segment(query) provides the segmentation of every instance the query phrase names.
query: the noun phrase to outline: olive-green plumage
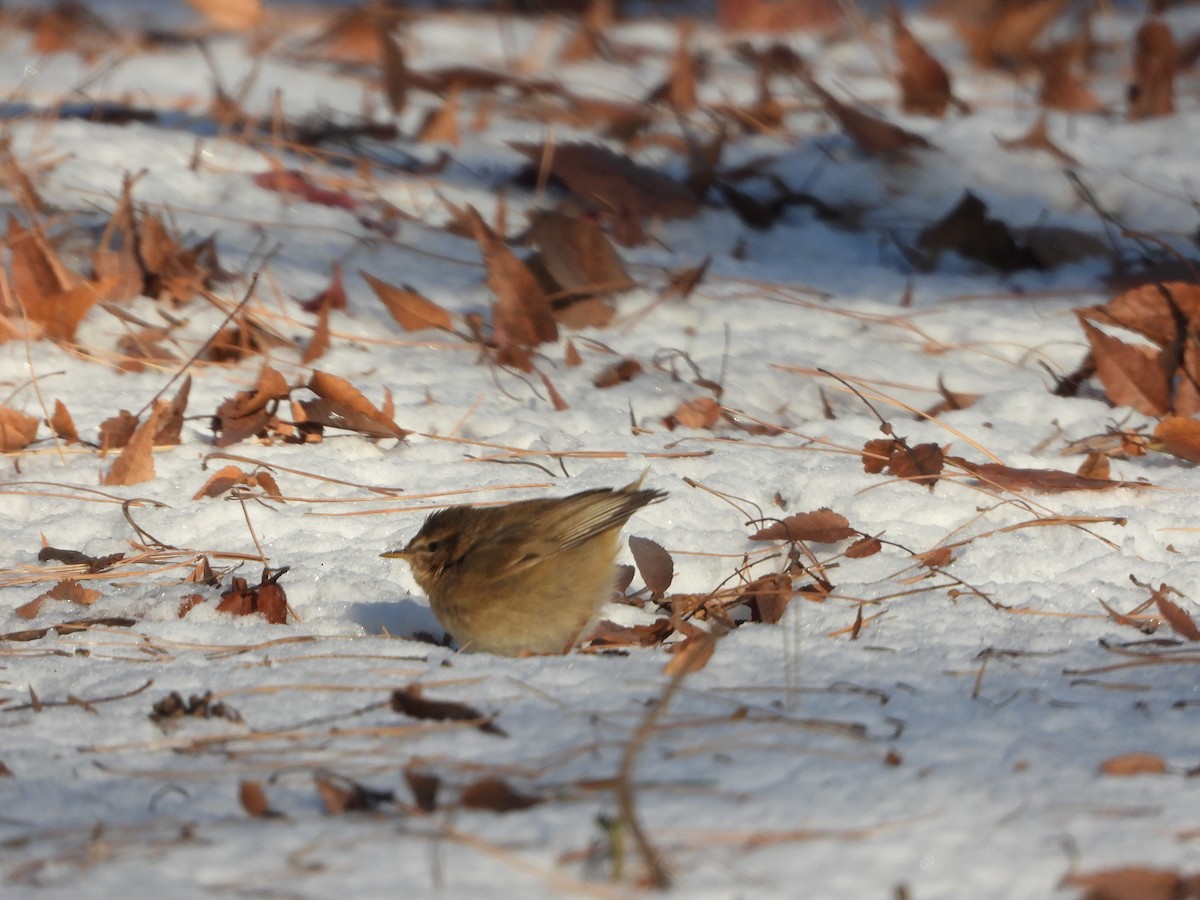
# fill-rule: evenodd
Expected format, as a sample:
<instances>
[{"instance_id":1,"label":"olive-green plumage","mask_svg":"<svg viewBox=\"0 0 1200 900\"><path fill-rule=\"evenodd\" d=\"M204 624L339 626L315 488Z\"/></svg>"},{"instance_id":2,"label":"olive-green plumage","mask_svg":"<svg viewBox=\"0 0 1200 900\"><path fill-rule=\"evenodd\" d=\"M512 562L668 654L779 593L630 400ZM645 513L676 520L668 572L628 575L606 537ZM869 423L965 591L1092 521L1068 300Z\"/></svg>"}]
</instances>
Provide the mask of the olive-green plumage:
<instances>
[{"instance_id":1,"label":"olive-green plumage","mask_svg":"<svg viewBox=\"0 0 1200 900\"><path fill-rule=\"evenodd\" d=\"M382 555L406 559L418 584L427 594L434 614L463 649L511 656L567 652L612 593L620 528L639 509L666 496L662 491L639 488L637 483L621 489L597 488L559 499L533 499L494 507L454 506L433 513L403 549Z\"/></svg>"}]
</instances>

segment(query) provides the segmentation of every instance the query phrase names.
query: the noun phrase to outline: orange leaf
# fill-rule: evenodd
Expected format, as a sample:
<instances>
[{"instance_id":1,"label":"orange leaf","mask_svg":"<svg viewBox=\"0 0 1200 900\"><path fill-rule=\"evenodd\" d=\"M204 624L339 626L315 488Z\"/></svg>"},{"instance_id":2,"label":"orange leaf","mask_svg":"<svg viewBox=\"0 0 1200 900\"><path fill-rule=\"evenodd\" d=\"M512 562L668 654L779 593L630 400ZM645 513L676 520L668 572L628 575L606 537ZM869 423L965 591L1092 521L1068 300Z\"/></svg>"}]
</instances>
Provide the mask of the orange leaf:
<instances>
[{"instance_id":1,"label":"orange leaf","mask_svg":"<svg viewBox=\"0 0 1200 900\"><path fill-rule=\"evenodd\" d=\"M155 471L152 451L159 420L167 404L162 401L157 401L148 419L138 427L119 456L102 479L104 485L130 485L152 480L155 476Z\"/></svg>"},{"instance_id":2,"label":"orange leaf","mask_svg":"<svg viewBox=\"0 0 1200 900\"><path fill-rule=\"evenodd\" d=\"M449 331L453 331L453 323L450 313L440 306L408 287L395 287L359 269L360 274L372 289L396 322L406 331L417 331L434 328Z\"/></svg>"},{"instance_id":3,"label":"orange leaf","mask_svg":"<svg viewBox=\"0 0 1200 900\"><path fill-rule=\"evenodd\" d=\"M359 431L376 437L391 436L404 439L409 433L380 411L360 392L343 378L317 370L313 373L306 387L327 402L326 415L324 423ZM312 409L306 405L306 410L311 413Z\"/></svg>"},{"instance_id":4,"label":"orange leaf","mask_svg":"<svg viewBox=\"0 0 1200 900\"><path fill-rule=\"evenodd\" d=\"M30 444L35 438L39 423L37 418L5 406L0 406L0 452L8 453L22 450Z\"/></svg>"},{"instance_id":5,"label":"orange leaf","mask_svg":"<svg viewBox=\"0 0 1200 900\"><path fill-rule=\"evenodd\" d=\"M1103 332L1080 316L1080 322L1095 359L1096 370L1109 401L1116 405L1129 406L1146 415L1161 416L1168 412L1170 405L1170 379L1164 368L1162 351L1152 347L1128 344Z\"/></svg>"},{"instance_id":6,"label":"orange leaf","mask_svg":"<svg viewBox=\"0 0 1200 900\"><path fill-rule=\"evenodd\" d=\"M1200 420L1178 416L1167 416L1158 423L1153 432L1153 440L1149 443L1149 447L1195 463L1200 463Z\"/></svg>"},{"instance_id":7,"label":"orange leaf","mask_svg":"<svg viewBox=\"0 0 1200 900\"><path fill-rule=\"evenodd\" d=\"M804 541L815 543L835 543L845 539L858 536L858 532L850 527L847 518L827 508L821 508L814 511L794 514L752 534L750 540L771 540Z\"/></svg>"},{"instance_id":8,"label":"orange leaf","mask_svg":"<svg viewBox=\"0 0 1200 900\"><path fill-rule=\"evenodd\" d=\"M1159 610L1174 632L1191 641L1200 641L1200 630L1190 615L1178 605L1165 596L1165 586L1161 586L1158 590L1154 591L1153 598Z\"/></svg>"},{"instance_id":9,"label":"orange leaf","mask_svg":"<svg viewBox=\"0 0 1200 900\"><path fill-rule=\"evenodd\" d=\"M1134 752L1107 759L1101 763L1099 769L1101 774L1113 776L1131 776L1145 774L1166 774L1167 766L1164 760L1159 755L1148 753Z\"/></svg>"}]
</instances>

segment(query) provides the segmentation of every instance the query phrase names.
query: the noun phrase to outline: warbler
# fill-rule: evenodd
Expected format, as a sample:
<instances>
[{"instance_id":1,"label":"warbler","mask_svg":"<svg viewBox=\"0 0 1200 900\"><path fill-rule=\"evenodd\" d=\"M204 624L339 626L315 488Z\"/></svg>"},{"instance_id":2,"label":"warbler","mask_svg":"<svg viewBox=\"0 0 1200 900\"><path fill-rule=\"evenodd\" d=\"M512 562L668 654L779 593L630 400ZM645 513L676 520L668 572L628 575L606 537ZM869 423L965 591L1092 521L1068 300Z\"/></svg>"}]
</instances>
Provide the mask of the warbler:
<instances>
[{"instance_id":1,"label":"warbler","mask_svg":"<svg viewBox=\"0 0 1200 900\"><path fill-rule=\"evenodd\" d=\"M419 586L426 592L436 617L462 649L507 656L565 653L575 645L601 605L613 594L619 533L625 522L640 508L665 498L665 492L640 488L640 480L625 487L592 489L562 498L532 499L492 507L452 506L433 513L403 549L383 553L382 557L406 559Z\"/></svg>"}]
</instances>

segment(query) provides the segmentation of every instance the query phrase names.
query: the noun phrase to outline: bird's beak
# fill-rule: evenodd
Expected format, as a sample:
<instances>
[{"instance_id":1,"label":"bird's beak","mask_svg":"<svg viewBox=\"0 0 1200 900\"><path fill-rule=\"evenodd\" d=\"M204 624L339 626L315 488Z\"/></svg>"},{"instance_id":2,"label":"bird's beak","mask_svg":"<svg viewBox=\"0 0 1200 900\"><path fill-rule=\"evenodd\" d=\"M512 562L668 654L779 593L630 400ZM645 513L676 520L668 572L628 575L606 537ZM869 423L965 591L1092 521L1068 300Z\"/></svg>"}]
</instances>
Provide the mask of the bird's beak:
<instances>
[{"instance_id":1,"label":"bird's beak","mask_svg":"<svg viewBox=\"0 0 1200 900\"><path fill-rule=\"evenodd\" d=\"M409 551L405 550L392 550L380 554L381 558L406 558L411 555Z\"/></svg>"}]
</instances>

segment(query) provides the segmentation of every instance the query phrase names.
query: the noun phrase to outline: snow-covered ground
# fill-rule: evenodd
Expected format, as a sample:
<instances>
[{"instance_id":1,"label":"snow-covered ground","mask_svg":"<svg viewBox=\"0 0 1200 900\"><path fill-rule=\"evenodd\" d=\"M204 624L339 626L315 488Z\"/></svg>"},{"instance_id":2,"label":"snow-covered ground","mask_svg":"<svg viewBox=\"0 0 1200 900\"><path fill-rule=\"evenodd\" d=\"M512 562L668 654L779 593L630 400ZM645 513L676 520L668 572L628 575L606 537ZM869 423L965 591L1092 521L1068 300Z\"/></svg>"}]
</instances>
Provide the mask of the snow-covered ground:
<instances>
[{"instance_id":1,"label":"snow-covered ground","mask_svg":"<svg viewBox=\"0 0 1200 900\"><path fill-rule=\"evenodd\" d=\"M558 204L564 192L513 178L528 161L511 142L597 140L590 128L545 122L539 102L510 86L462 93L457 146L411 139L438 98L412 89L395 138L297 150L271 122L387 115L375 68L294 56L329 15L277 7L281 33L260 53L245 34L207 37L208 62L194 43L42 54L10 14L2 34L3 137L45 204L38 217L72 270L90 276L90 253L130 174L134 203L190 242L214 234L225 279L183 305L144 297L92 308L71 344L13 339L0 345L0 404L43 419L61 399L85 442L123 408L138 415L223 322L259 272L247 312L283 339L230 364L196 363L180 443L154 452L155 478L129 486L101 484L116 454L56 441L44 423L30 448L7 455L0 481L0 732L0 894L6 897L631 895L646 886L647 846L681 897L1020 898L1081 895L1058 885L1069 874L1140 865L1186 874L1198 869L1195 784L1200 654L1164 623L1152 637L1108 617L1099 601L1128 614L1165 583L1186 612L1199 588L1195 466L1163 453L1112 459L1112 477L1145 485L1052 494L1001 490L955 472L929 487L863 469L862 445L884 436L875 409L910 446L933 442L972 462L1075 471L1083 457L1060 454L1068 443L1114 429L1153 429L1153 419L1108 404L1094 378L1072 398L1052 393L1088 350L1073 310L1111 298L1112 251L1060 266L1007 273L949 252L916 270L918 236L971 192L1012 229L1069 228L1093 237L1128 261L1153 244L1118 235L1123 225L1186 251L1196 227L1196 74L1179 73L1175 116L1128 123L1123 112L1136 17L1097 14L1099 113L1049 113L1048 133L1074 166L1045 151L1005 149L1038 121L1037 78L976 68L947 23L912 12L910 27L951 70L956 95L971 106L941 119L902 116L880 61L892 60L884 21L828 37L783 35L827 89L925 137L934 148L872 157L855 146L796 77L771 81L786 116L774 134L731 134L720 167L763 166L737 189L769 200L772 175L837 212L832 219L794 202L764 231L746 226L716 189L694 216L646 222L647 240L619 251L637 287L618 296L612 323L571 331L535 349L536 374L498 367L463 336L401 330L359 273L411 287L456 317L480 314L486 332L492 298L477 242L446 230L453 204L520 234L528 210ZM748 540L765 519L828 507L884 544L874 556L845 556L850 540L800 550L796 588L827 580L829 594L798 593L780 624L743 624L721 638L705 667L673 683L666 645L519 659L465 653L409 638L441 631L403 563L380 559L443 503L503 501L628 483L647 469L646 484L670 493L626 526L671 552L677 606L787 568L787 544ZM608 27L612 57L563 64L554 54L574 28L561 19L420 13L403 30L408 66L421 72L456 64L556 80L575 95L635 103L665 78L678 40L674 23L645 18ZM266 363L296 386L317 370L343 377L411 434L403 441L330 428L317 443L250 440L217 448L210 422L224 400L252 387ZM708 60L686 131L707 142L716 105L754 103L754 73L729 35L701 19L692 41ZM29 619L16 611L55 585L62 563L37 560L42 547L135 558L80 581L100 594L89 607L51 598ZM285 626L216 611L234 576L260 582L258 543L295 614ZM644 146L612 148L682 179L681 117L660 107ZM390 693L414 685L429 699L473 706L504 732L395 712ZM186 6L94 4L116 29L204 27ZM349 307L328 313L329 349L302 365L317 319L299 305L328 286L334 263L344 270ZM193 499L223 465L273 474L283 501L257 490ZM157 121L104 124L54 115L59 105L102 101L158 111ZM166 359L124 371L117 342L145 325L166 328ZM172 692L223 703L238 715L151 720L152 708ZM264 189L256 174L295 169L351 205ZM208 116L215 77L261 125L257 138ZM318 782L394 793L361 811L330 812ZM666 427L681 404L715 396L727 414L707 428ZM712 259L690 296L660 298L672 274ZM640 375L603 389L592 381L623 356L641 362ZM620 624L652 623L660 613L651 602L606 610ZM1138 752L1155 774L1103 774L1102 764ZM0 198L24 226L32 222L7 169ZM941 399L938 382L975 403L921 419ZM1181 44L1200 27L1191 7L1167 18ZM439 782L432 811L419 810L409 783ZM188 580L201 556L216 570L219 587ZM79 619L103 620L83 630L15 635ZM496 799L495 778L534 803Z\"/></svg>"}]
</instances>

